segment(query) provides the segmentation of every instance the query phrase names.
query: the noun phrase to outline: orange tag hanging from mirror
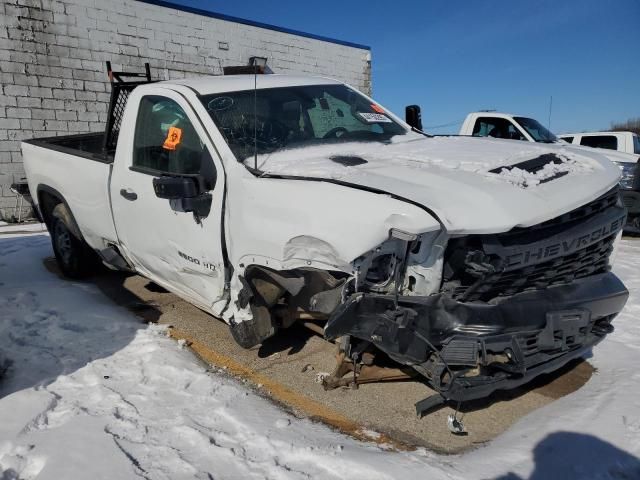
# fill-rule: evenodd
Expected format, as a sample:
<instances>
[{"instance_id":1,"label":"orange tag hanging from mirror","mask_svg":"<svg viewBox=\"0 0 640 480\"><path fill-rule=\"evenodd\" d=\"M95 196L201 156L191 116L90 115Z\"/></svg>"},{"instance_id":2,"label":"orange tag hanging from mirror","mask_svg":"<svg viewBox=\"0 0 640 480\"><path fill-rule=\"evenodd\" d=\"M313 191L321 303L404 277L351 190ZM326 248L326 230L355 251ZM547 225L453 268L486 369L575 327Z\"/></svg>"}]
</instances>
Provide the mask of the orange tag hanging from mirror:
<instances>
[{"instance_id":1,"label":"orange tag hanging from mirror","mask_svg":"<svg viewBox=\"0 0 640 480\"><path fill-rule=\"evenodd\" d=\"M182 135L182 129L175 127L170 127L166 138L163 144L163 148L167 150L176 150L177 146L180 144Z\"/></svg>"}]
</instances>

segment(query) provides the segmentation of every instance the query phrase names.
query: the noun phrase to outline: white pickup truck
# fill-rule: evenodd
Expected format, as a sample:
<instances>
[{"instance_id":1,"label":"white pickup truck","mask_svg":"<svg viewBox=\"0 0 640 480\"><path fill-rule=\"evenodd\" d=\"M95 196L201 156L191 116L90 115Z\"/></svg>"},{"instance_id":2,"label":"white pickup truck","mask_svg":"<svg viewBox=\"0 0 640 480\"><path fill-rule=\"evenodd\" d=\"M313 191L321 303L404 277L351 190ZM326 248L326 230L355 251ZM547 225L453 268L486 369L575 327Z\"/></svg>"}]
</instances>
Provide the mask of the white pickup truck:
<instances>
[{"instance_id":1,"label":"white pickup truck","mask_svg":"<svg viewBox=\"0 0 640 480\"><path fill-rule=\"evenodd\" d=\"M610 131L606 132L593 132L571 133L558 135L559 138L571 144L611 150L632 154L640 155L640 136L635 133L627 131Z\"/></svg>"},{"instance_id":2,"label":"white pickup truck","mask_svg":"<svg viewBox=\"0 0 640 480\"><path fill-rule=\"evenodd\" d=\"M325 338L340 339L344 354L358 365L368 352L382 352L419 373L439 394L416 405L419 413L447 401L457 402L483 397L496 390L514 388L581 356L613 329L612 320L624 306L629 293L610 269L611 257L626 217L618 192L619 170L597 152L560 149L557 145L517 145L509 141L430 137L412 128L370 98L337 81L324 78L276 75L238 75L121 86L129 96L120 119L124 95L114 95L107 134L85 134L25 141L22 147L30 189L51 235L54 252L64 274L74 277L90 272L96 258L113 268L135 271L226 322L239 345L251 348L302 317L323 322Z\"/></svg>"},{"instance_id":3,"label":"white pickup truck","mask_svg":"<svg viewBox=\"0 0 640 480\"><path fill-rule=\"evenodd\" d=\"M612 146L601 153L619 167L622 173L620 182L624 204L628 211L628 215L625 232L633 234L640 234L640 156L640 142L637 150L633 150L637 137L633 139L631 132L609 132L610 136L615 143L611 143L611 140L600 142L598 136L589 137L593 134L572 134L568 136L562 135L557 137L535 119L519 115L489 111L481 111L468 114L460 130L459 135L482 137L489 137L559 145L572 144L571 148L575 148L587 150L594 148L604 148L608 145ZM629 136L622 135L620 140L613 134L629 133ZM631 142L629 150L624 142ZM584 140L592 138L593 142ZM623 145L625 149L619 148Z\"/></svg>"}]
</instances>

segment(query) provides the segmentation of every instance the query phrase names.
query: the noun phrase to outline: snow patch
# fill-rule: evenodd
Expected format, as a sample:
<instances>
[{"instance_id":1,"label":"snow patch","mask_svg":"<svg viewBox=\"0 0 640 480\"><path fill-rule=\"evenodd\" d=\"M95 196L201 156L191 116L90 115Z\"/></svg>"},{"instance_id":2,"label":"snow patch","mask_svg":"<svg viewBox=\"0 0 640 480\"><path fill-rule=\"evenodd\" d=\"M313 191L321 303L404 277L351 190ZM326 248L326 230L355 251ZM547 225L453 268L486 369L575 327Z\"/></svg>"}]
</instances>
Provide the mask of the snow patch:
<instances>
[{"instance_id":1,"label":"snow patch","mask_svg":"<svg viewBox=\"0 0 640 480\"><path fill-rule=\"evenodd\" d=\"M549 179L567 174L587 174L593 172L594 169L593 164L566 154L558 154L557 157L561 159L561 163L550 162L545 165L539 170L534 172L530 172L515 166L511 168L503 168L496 174L487 171L487 176L491 178L496 177L509 182L519 187L524 188L533 187Z\"/></svg>"},{"instance_id":2,"label":"snow patch","mask_svg":"<svg viewBox=\"0 0 640 480\"><path fill-rule=\"evenodd\" d=\"M636 260L640 257L640 240L622 240L615 269L630 289L630 300L624 312L615 320L616 331L595 348L591 360L598 371L582 389L526 416L492 443L464 455L441 456L423 449L408 453L387 451L372 443L361 443L308 420L292 417L226 374L205 368L187 348L176 348L176 342L166 337L166 328L144 324L128 311L111 303L92 285L62 280L45 269L41 260L52 255L48 238L42 235L0 240L0 350L14 362L0 384L0 479L58 480L64 478L172 479L177 478L371 479L416 478L444 479L531 478L640 478L640 373L636 370L640 360L640 278Z\"/></svg>"}]
</instances>

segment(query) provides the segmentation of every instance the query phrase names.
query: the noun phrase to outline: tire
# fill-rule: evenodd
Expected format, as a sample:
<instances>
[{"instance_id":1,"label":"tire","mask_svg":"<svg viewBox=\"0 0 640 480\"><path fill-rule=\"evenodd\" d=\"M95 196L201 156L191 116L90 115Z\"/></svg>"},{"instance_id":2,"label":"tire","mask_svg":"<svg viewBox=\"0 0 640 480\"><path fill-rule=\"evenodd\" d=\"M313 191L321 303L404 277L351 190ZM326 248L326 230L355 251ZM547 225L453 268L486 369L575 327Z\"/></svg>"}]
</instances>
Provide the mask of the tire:
<instances>
[{"instance_id":1,"label":"tire","mask_svg":"<svg viewBox=\"0 0 640 480\"><path fill-rule=\"evenodd\" d=\"M233 338L237 344L246 349L249 349L258 345L268 338L275 334L276 329L272 322L269 310L264 306L252 306L253 319L230 324L230 330Z\"/></svg>"},{"instance_id":2,"label":"tire","mask_svg":"<svg viewBox=\"0 0 640 480\"><path fill-rule=\"evenodd\" d=\"M53 250L58 264L63 274L67 277L74 279L79 279L84 278L96 272L99 263L98 258L94 251L79 237L79 233L73 222L67 209L64 204L59 204L52 210L50 231Z\"/></svg>"}]
</instances>

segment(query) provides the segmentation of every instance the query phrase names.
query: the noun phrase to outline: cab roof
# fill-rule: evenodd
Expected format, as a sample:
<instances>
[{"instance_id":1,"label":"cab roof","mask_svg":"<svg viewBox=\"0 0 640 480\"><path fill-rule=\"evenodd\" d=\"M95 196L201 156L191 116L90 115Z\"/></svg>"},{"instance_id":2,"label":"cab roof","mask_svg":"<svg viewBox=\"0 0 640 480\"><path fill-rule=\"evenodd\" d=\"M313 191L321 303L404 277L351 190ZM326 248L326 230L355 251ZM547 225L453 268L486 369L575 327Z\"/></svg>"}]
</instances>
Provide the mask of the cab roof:
<instances>
[{"instance_id":1,"label":"cab roof","mask_svg":"<svg viewBox=\"0 0 640 480\"><path fill-rule=\"evenodd\" d=\"M158 85L180 85L188 87L194 90L201 95L205 95L226 92L249 90L254 89L254 84L257 89L261 89L294 86L341 84L343 83L336 80L324 77L313 76L272 74L252 75L243 75L211 76L158 82Z\"/></svg>"}]
</instances>

